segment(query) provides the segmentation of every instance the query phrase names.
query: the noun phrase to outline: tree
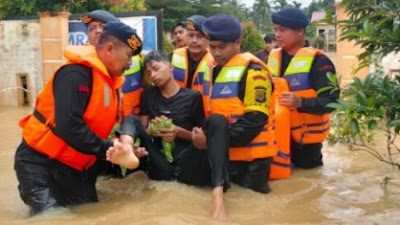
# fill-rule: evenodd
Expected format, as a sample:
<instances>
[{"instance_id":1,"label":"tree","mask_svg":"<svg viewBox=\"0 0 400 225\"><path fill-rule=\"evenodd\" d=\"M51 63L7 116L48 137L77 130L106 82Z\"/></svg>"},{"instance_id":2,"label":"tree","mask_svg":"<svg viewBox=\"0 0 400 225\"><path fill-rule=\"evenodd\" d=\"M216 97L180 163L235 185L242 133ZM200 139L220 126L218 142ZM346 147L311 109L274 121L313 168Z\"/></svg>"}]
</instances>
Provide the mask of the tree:
<instances>
[{"instance_id":1,"label":"tree","mask_svg":"<svg viewBox=\"0 0 400 225\"><path fill-rule=\"evenodd\" d=\"M331 123L336 125L334 134L329 139L334 140L338 139L350 143L350 148L354 150L361 150L366 151L381 161L388 163L395 166L400 169L400 159L397 157L400 152L400 147L396 141L400 132L400 76L393 77L386 74L379 68L371 73L363 81L356 76L352 83L342 89L342 97L337 103L333 103L328 106L336 109L335 118ZM400 0L385 1L367 0L344 0L343 2L349 17L343 21L338 21L343 31L341 35L341 40L354 40L356 44L366 49L359 57L363 62L365 66L371 62L377 63L384 56L391 52L398 52L400 49L400 23L399 19L400 9ZM378 131L383 131L386 137L386 144L387 154L383 154L376 150L376 146L374 146L374 134ZM331 82L336 83L333 76L330 76Z\"/></svg>"},{"instance_id":2,"label":"tree","mask_svg":"<svg viewBox=\"0 0 400 225\"><path fill-rule=\"evenodd\" d=\"M246 7L237 0L165 0L161 1L157 0L146 0L147 7L149 10L158 9L164 9L164 18L163 22L164 30L169 31L177 21L185 21L189 16L197 14L202 15L208 17L214 15L218 13L224 13L236 16L239 20L243 21L247 15L246 11Z\"/></svg>"},{"instance_id":3,"label":"tree","mask_svg":"<svg viewBox=\"0 0 400 225\"><path fill-rule=\"evenodd\" d=\"M257 28L251 19L250 21L245 22L243 25L243 35L242 50L245 51L253 52L253 53L259 50L264 48L264 42Z\"/></svg>"},{"instance_id":4,"label":"tree","mask_svg":"<svg viewBox=\"0 0 400 225\"><path fill-rule=\"evenodd\" d=\"M145 10L144 0L12 0L14 1L6 0L0 0L0 18L3 18L7 16L18 16L35 15L39 12L44 11L56 11L67 10L72 13L79 13L88 12L97 9L103 9L115 12L124 11Z\"/></svg>"},{"instance_id":5,"label":"tree","mask_svg":"<svg viewBox=\"0 0 400 225\"><path fill-rule=\"evenodd\" d=\"M110 7L110 11L113 12L125 12L140 11L144 11L147 9L145 4L145 0L120 0L119 4L115 4L115 3Z\"/></svg>"},{"instance_id":6,"label":"tree","mask_svg":"<svg viewBox=\"0 0 400 225\"><path fill-rule=\"evenodd\" d=\"M271 32L272 31L271 26L272 28L271 10L269 5L268 0L256 0L253 6L253 17L252 17L254 22L257 26L259 30L263 33Z\"/></svg>"},{"instance_id":7,"label":"tree","mask_svg":"<svg viewBox=\"0 0 400 225\"><path fill-rule=\"evenodd\" d=\"M375 54L379 59L391 52L398 52L400 49L400 15L400 0L383 1L369 0L345 0L343 3L347 9L348 19L340 22L339 24L342 28L342 35L340 40L354 40L356 44L368 50L357 57L362 61L360 67L370 64L371 56Z\"/></svg>"}]
</instances>

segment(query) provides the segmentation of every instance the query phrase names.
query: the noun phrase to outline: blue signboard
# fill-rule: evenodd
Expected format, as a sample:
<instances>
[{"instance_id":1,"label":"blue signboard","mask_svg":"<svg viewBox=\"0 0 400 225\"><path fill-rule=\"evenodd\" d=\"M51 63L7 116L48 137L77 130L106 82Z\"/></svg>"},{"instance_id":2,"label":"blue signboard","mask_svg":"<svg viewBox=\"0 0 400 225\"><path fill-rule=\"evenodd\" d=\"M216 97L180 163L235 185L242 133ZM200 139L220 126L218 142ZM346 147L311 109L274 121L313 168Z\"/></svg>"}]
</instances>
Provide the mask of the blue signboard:
<instances>
[{"instance_id":1,"label":"blue signboard","mask_svg":"<svg viewBox=\"0 0 400 225\"><path fill-rule=\"evenodd\" d=\"M120 17L119 19L136 30L139 36L143 41L143 51L146 52L157 50L157 18L153 16L134 16L132 17ZM81 21L77 20L71 20L69 23L69 43L73 45L83 45L87 43L88 39L87 32L87 28Z\"/></svg>"}]
</instances>

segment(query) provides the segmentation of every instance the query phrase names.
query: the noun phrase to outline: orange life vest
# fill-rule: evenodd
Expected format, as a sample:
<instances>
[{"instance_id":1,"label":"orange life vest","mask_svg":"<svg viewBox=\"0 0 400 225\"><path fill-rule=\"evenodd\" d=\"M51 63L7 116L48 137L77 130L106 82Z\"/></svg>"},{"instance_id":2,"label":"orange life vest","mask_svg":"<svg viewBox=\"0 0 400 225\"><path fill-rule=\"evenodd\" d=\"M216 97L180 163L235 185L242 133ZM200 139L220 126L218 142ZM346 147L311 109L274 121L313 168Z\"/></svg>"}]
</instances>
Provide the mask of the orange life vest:
<instances>
[{"instance_id":1,"label":"orange life vest","mask_svg":"<svg viewBox=\"0 0 400 225\"><path fill-rule=\"evenodd\" d=\"M269 179L271 180L287 178L291 175L291 169L290 144L290 111L288 107L283 106L279 104L278 99L280 93L289 91L288 85L285 79L281 78L273 77L272 79L274 86L274 90L272 94L271 101L270 112L273 116L273 123L275 131L277 142L277 155L273 157L273 161L271 162Z\"/></svg>"},{"instance_id":2,"label":"orange life vest","mask_svg":"<svg viewBox=\"0 0 400 225\"><path fill-rule=\"evenodd\" d=\"M174 67L173 72L174 78L179 86L183 88L187 87L189 67L189 62L187 57L188 51L186 47L185 48L181 48L174 50L171 62ZM208 68L207 66L210 61L212 57L209 51L206 52L199 63L193 75L191 89L199 91L201 94L202 90L202 86L204 74Z\"/></svg>"},{"instance_id":3,"label":"orange life vest","mask_svg":"<svg viewBox=\"0 0 400 225\"><path fill-rule=\"evenodd\" d=\"M209 102L208 106L211 113L215 113L223 115L226 117L230 125L235 123L237 119L244 115L244 110L243 103L238 96L239 92L239 84L247 68L252 62L260 65L267 70L267 69L264 63L250 53L242 53L234 56L225 64L221 71L217 76L214 83L212 83L212 79L211 70L204 75L203 92L205 101ZM229 152L229 157L231 161L251 161L258 158L263 158L275 156L277 150L274 129L266 123L261 132L248 145L241 147L230 147ZM271 118L271 125L273 121Z\"/></svg>"},{"instance_id":4,"label":"orange life vest","mask_svg":"<svg viewBox=\"0 0 400 225\"><path fill-rule=\"evenodd\" d=\"M299 50L292 59L283 76L288 82L290 91L295 93L302 98L315 98L317 95L316 90L312 89L310 81L310 71L315 56L323 53L319 50L309 47L304 47ZM329 134L330 122L329 114L317 115L305 113L302 113L296 110L292 110L290 119L291 123L291 135L294 141L298 143L310 144L323 142ZM282 49L275 49L269 54L268 65L271 69L272 74L279 77L281 76L280 71L281 69Z\"/></svg>"},{"instance_id":5,"label":"orange life vest","mask_svg":"<svg viewBox=\"0 0 400 225\"><path fill-rule=\"evenodd\" d=\"M143 91L142 84L142 72L140 58L139 54L132 57L132 63L130 69L124 72L125 81L122 87L122 108L124 117L130 115L134 114L135 115L139 115L139 109L140 98Z\"/></svg>"},{"instance_id":6,"label":"orange life vest","mask_svg":"<svg viewBox=\"0 0 400 225\"><path fill-rule=\"evenodd\" d=\"M55 72L50 78L37 98L34 113L26 116L18 123L23 130L22 136L26 143L35 150L70 167L80 171L86 170L96 162L96 156L82 153L70 146L62 139L55 134L56 123L55 122L55 106L53 92L53 81L55 76ZM116 121L118 106L118 90L124 81L124 77L110 77L103 63L98 58L94 46L69 46L64 50L64 55L68 60L65 66L72 64L81 64L92 68L92 89L88 105L83 115L83 119L87 125L95 134L104 139L108 137Z\"/></svg>"}]
</instances>

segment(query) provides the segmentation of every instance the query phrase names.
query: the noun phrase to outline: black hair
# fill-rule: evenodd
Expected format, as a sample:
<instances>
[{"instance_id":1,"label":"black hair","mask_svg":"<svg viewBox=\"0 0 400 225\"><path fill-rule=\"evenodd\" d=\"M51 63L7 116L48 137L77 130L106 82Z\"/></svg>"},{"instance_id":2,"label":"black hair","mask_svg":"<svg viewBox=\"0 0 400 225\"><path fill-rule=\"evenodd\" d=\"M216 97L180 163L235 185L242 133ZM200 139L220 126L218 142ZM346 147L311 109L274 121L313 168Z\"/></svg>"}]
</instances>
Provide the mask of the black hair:
<instances>
[{"instance_id":1,"label":"black hair","mask_svg":"<svg viewBox=\"0 0 400 225\"><path fill-rule=\"evenodd\" d=\"M154 51L150 52L144 57L143 66L146 71L146 67L153 61L159 62L163 62L170 63L169 57L164 53L159 51Z\"/></svg>"},{"instance_id":2,"label":"black hair","mask_svg":"<svg viewBox=\"0 0 400 225\"><path fill-rule=\"evenodd\" d=\"M274 34L266 34L264 38L264 42L267 43L273 43L271 42L276 41L275 36Z\"/></svg>"},{"instance_id":3,"label":"black hair","mask_svg":"<svg viewBox=\"0 0 400 225\"><path fill-rule=\"evenodd\" d=\"M176 27L181 26L185 29L187 29L186 26L187 26L187 22L185 21L179 21L175 23L171 30L172 34L173 33Z\"/></svg>"}]
</instances>

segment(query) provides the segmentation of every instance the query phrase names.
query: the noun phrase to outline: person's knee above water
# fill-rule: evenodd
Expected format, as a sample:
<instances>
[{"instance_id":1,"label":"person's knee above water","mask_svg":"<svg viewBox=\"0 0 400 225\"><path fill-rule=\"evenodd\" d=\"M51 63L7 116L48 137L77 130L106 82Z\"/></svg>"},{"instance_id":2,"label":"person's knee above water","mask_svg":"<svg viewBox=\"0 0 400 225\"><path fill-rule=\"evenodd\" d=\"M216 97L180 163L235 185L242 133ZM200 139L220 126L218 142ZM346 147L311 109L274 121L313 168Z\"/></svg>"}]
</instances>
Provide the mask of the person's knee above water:
<instances>
[{"instance_id":1,"label":"person's knee above water","mask_svg":"<svg viewBox=\"0 0 400 225\"><path fill-rule=\"evenodd\" d=\"M208 64L212 57L208 50L208 39L204 35L202 29L202 25L206 19L206 17L199 15L193 15L187 19L188 45L186 48L181 48L177 49L172 53L172 57L171 62L174 66L174 77L179 86L189 88L196 90L201 91L201 87L203 80L203 76Z\"/></svg>"},{"instance_id":2,"label":"person's knee above water","mask_svg":"<svg viewBox=\"0 0 400 225\"><path fill-rule=\"evenodd\" d=\"M147 140L153 138L156 145L150 145L155 148L148 149L150 159L156 157L150 153L154 152L161 153L160 149L163 149L162 142L172 142L174 147L173 153L168 160L174 162L174 166L179 161L180 151L191 145L191 131L194 126L201 126L204 119L201 94L195 91L188 89L179 87L173 78L172 71L173 67L168 58L165 54L158 52L150 52L145 56L144 63L144 71L154 85L146 88L141 96L140 113L140 119L144 128L138 127L136 122L135 126L136 133L132 137L152 135L150 138L144 137L144 144L148 144ZM150 178L158 179L152 176L157 174L153 170L149 172ZM125 121L122 125L122 132L125 128ZM168 180L176 178L172 177L166 179ZM150 168L157 168L155 165ZM148 132L142 132L143 129ZM128 132L130 135L132 132Z\"/></svg>"},{"instance_id":3,"label":"person's knee above water","mask_svg":"<svg viewBox=\"0 0 400 225\"><path fill-rule=\"evenodd\" d=\"M225 118L214 115L209 118L207 123L203 125L204 115L202 97L199 92L178 86L173 78L171 65L168 58L162 53L152 52L145 56L144 65L145 71L154 84L154 87L148 87L142 94L140 116L141 124L135 116L125 117L120 130L121 138L127 139L126 141L132 143L134 139L140 138L143 148L135 148L135 154L139 157L144 158L148 165L146 169L150 178L157 180L174 180L191 185L211 185L213 189L213 212L221 209L221 196L214 197L214 191L219 189L222 196L223 186L229 185L227 152L228 148L227 125ZM194 127L200 130L202 126L211 128L208 135L217 139L212 142L211 150L202 150L195 148L192 144L192 135L191 131ZM127 163L130 156L122 151L110 149L108 158L115 163ZM174 142L172 157L168 157L160 142ZM172 120L173 124L171 128L159 128L163 123L163 116Z\"/></svg>"},{"instance_id":4,"label":"person's knee above water","mask_svg":"<svg viewBox=\"0 0 400 225\"><path fill-rule=\"evenodd\" d=\"M88 30L88 43L92 45L96 45L98 42L100 35L102 34L104 25L108 22L114 21L118 21L118 20L114 15L107 11L103 10L94 10L85 15L81 18L81 21L87 26Z\"/></svg>"},{"instance_id":5,"label":"person's knee above water","mask_svg":"<svg viewBox=\"0 0 400 225\"><path fill-rule=\"evenodd\" d=\"M203 30L209 41L209 48L216 65L205 74L203 86L203 96L205 100L206 110L211 113L223 115L229 122L229 151L231 180L243 186L265 194L270 191L267 183L271 158L277 153L273 141L268 141L270 137L266 129L272 86L268 71L264 63L250 53L240 53L242 29L237 19L228 15L217 15L207 19L203 25Z\"/></svg>"},{"instance_id":6,"label":"person's knee above water","mask_svg":"<svg viewBox=\"0 0 400 225\"><path fill-rule=\"evenodd\" d=\"M97 45L79 46L68 46L63 53L68 62L58 69L50 78L37 98L35 109L33 113L26 116L20 122L23 140L16 152L14 167L18 178L20 195L26 204L30 206L34 214L53 207L64 206L97 201L97 195L95 187L96 178L100 170L98 166L102 165L101 161L105 158L106 150L112 145L117 146L121 143L109 141L107 139L116 121L119 101L117 93L123 82L122 74L129 66L132 55L139 53L141 49L139 45L131 40L140 40L134 30L121 22L116 21L107 23Z\"/></svg>"},{"instance_id":7,"label":"person's knee above water","mask_svg":"<svg viewBox=\"0 0 400 225\"><path fill-rule=\"evenodd\" d=\"M339 91L332 92L328 91L324 91L317 94L317 91L323 87L330 86L330 82L327 77L327 73L335 74L335 68L331 61L320 50L310 47L305 38L305 32L306 28L309 23L307 16L300 9L294 8L288 8L272 14L272 17L277 43L280 48L272 50L269 56L268 63L272 71L273 75L285 78L289 85L289 92L282 93L279 98L279 103L292 109L290 118L292 138L291 145L291 155L295 166L306 168L312 168L323 164L321 151L322 143L329 133L330 122L329 121L329 114L332 110L326 105L337 100L339 96Z\"/></svg>"}]
</instances>

